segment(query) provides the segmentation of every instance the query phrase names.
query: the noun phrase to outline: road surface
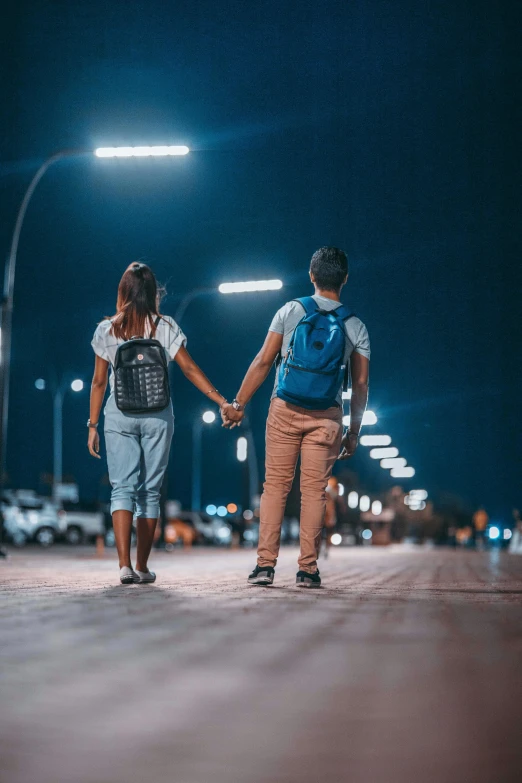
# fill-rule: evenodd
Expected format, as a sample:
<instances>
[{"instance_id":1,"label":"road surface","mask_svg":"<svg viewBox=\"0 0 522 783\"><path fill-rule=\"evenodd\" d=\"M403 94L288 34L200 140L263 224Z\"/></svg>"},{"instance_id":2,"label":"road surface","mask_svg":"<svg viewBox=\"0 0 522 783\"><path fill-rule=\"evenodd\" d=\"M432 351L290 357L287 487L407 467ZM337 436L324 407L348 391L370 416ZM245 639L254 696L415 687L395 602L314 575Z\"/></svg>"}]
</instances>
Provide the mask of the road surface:
<instances>
[{"instance_id":1,"label":"road surface","mask_svg":"<svg viewBox=\"0 0 522 783\"><path fill-rule=\"evenodd\" d=\"M407 551L374 548L335 550L322 567L325 587L319 591L298 590L294 585L296 550L283 550L273 588L248 588L244 578L254 562L253 552L206 550L155 555L152 565L160 575L156 586L119 586L112 551L97 561L88 549L45 551L23 550L0 567L1 647L0 722L0 780L4 783L290 783L509 783L522 780L522 557L497 552Z\"/></svg>"}]
</instances>

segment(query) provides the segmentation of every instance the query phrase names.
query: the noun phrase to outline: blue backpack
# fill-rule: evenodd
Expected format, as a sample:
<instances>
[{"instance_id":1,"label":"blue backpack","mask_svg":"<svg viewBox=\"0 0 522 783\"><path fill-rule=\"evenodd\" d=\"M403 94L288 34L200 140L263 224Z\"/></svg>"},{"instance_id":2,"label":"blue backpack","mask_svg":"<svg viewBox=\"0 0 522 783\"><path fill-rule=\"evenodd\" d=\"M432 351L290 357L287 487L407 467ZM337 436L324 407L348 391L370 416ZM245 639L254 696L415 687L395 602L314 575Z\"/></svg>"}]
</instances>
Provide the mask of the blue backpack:
<instances>
[{"instance_id":1,"label":"blue backpack","mask_svg":"<svg viewBox=\"0 0 522 783\"><path fill-rule=\"evenodd\" d=\"M279 362L277 396L288 403L312 410L324 410L335 405L340 386L346 382L348 374L344 359L346 340L345 322L354 315L343 304L331 311L322 310L312 296L295 300L305 309L305 314L294 330L286 355Z\"/></svg>"}]
</instances>

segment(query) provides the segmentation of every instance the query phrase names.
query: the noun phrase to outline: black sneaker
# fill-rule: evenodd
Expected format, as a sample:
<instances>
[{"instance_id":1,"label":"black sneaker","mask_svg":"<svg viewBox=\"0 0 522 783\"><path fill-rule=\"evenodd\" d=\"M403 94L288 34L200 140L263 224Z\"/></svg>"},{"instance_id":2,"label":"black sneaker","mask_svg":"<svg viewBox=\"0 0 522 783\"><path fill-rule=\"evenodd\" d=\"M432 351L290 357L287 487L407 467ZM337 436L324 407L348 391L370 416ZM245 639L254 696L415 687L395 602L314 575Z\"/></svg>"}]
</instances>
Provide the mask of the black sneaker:
<instances>
[{"instance_id":1,"label":"black sneaker","mask_svg":"<svg viewBox=\"0 0 522 783\"><path fill-rule=\"evenodd\" d=\"M273 567L262 567L257 565L248 578L248 584L255 585L265 586L272 585L274 580L275 570Z\"/></svg>"},{"instance_id":2,"label":"black sneaker","mask_svg":"<svg viewBox=\"0 0 522 783\"><path fill-rule=\"evenodd\" d=\"M296 573L296 584L298 587L313 588L321 588L321 580L319 570L313 574L301 570Z\"/></svg>"}]
</instances>

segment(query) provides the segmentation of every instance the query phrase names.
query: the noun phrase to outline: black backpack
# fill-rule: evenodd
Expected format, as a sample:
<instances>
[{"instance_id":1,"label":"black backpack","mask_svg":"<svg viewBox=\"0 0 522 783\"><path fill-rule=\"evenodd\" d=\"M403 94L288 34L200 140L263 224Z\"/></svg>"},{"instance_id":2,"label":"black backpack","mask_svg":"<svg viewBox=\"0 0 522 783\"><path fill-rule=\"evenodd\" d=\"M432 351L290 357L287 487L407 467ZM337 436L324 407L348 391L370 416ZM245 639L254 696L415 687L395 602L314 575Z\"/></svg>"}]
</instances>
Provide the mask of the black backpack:
<instances>
[{"instance_id":1,"label":"black backpack","mask_svg":"<svg viewBox=\"0 0 522 783\"><path fill-rule=\"evenodd\" d=\"M134 337L119 345L116 354L114 366L114 394L117 407L123 412L131 414L144 414L164 410L170 403L170 391L168 375L168 363L165 350L157 339ZM155 322L156 329L160 320L159 315Z\"/></svg>"}]
</instances>

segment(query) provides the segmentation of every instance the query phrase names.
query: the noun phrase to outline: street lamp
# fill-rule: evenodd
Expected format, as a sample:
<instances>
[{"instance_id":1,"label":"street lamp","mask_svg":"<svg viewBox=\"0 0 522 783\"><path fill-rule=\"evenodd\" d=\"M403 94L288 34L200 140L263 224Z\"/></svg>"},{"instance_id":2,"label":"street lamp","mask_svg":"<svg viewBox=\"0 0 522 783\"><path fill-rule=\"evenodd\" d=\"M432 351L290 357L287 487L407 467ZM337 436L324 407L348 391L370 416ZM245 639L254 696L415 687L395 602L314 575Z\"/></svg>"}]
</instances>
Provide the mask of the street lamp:
<instances>
[{"instance_id":1,"label":"street lamp","mask_svg":"<svg viewBox=\"0 0 522 783\"><path fill-rule=\"evenodd\" d=\"M214 411L208 410L194 420L192 436L192 511L201 511L201 462L203 425L215 423L216 415Z\"/></svg>"},{"instance_id":2,"label":"street lamp","mask_svg":"<svg viewBox=\"0 0 522 783\"><path fill-rule=\"evenodd\" d=\"M192 301L202 296L219 293L239 293L262 292L282 289L283 285L282 281L278 280L268 280L264 281L256 281L241 283L221 283L218 288L206 287L197 288L190 291L182 298L174 314L174 319L179 326L187 308Z\"/></svg>"},{"instance_id":3,"label":"street lamp","mask_svg":"<svg viewBox=\"0 0 522 783\"><path fill-rule=\"evenodd\" d=\"M101 158L117 157L122 158L157 157L186 155L189 151L189 147L178 145L159 145L155 146L123 147L102 147L95 149L83 149L61 150L51 155L41 164L28 185L17 214L5 271L4 294L1 306L0 331L2 338L0 342L0 486L4 482L8 416L11 349L13 303L17 253L22 226L30 200L38 184L51 165L65 158L92 155Z\"/></svg>"},{"instance_id":4,"label":"street lamp","mask_svg":"<svg viewBox=\"0 0 522 783\"><path fill-rule=\"evenodd\" d=\"M62 482L63 472L63 407L65 395L69 388L74 392L79 392L83 390L84 386L84 382L80 379L75 379L69 384L63 381L58 384L52 389L53 401L53 498L55 502L59 500L59 486ZM46 383L44 379L38 378L35 382L35 386L37 390L42 391L46 389Z\"/></svg>"}]
</instances>

